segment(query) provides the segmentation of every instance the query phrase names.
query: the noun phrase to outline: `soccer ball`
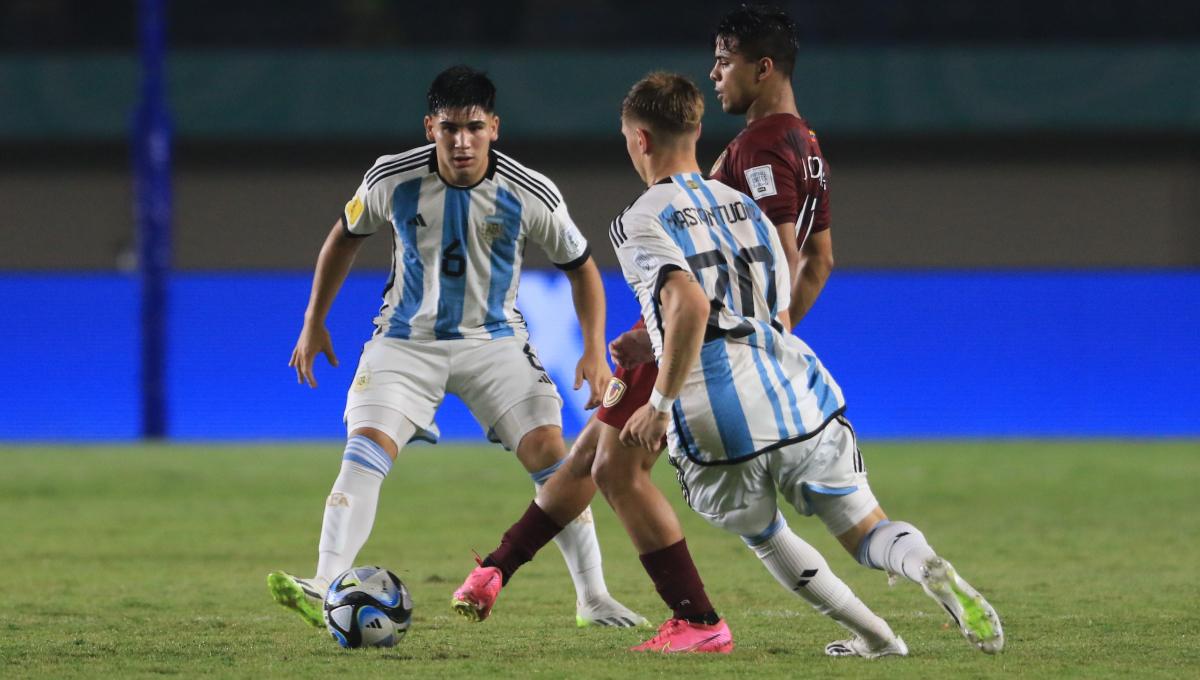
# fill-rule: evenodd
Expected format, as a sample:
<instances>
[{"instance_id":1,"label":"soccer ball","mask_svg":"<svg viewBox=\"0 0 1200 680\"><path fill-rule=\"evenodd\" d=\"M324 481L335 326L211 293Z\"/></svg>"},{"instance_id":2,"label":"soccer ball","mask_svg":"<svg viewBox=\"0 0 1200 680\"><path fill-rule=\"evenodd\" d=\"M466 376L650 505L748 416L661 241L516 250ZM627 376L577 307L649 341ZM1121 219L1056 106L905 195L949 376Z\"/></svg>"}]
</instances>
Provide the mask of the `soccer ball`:
<instances>
[{"instance_id":1,"label":"soccer ball","mask_svg":"<svg viewBox=\"0 0 1200 680\"><path fill-rule=\"evenodd\" d=\"M344 648L375 647L392 647L404 637L411 623L412 601L408 589L395 574L379 566L354 567L334 579L324 599L324 618L327 628L335 640Z\"/></svg>"}]
</instances>

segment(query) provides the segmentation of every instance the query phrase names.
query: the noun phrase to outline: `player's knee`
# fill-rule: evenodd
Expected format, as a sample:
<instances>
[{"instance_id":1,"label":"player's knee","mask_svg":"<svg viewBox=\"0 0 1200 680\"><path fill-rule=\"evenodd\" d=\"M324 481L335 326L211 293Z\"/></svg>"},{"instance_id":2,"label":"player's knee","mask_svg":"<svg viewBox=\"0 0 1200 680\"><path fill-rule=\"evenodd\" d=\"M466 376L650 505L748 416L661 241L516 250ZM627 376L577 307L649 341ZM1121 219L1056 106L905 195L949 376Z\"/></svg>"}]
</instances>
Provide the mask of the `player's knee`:
<instances>
[{"instance_id":1,"label":"player's knee","mask_svg":"<svg viewBox=\"0 0 1200 680\"><path fill-rule=\"evenodd\" d=\"M591 479L595 452L594 447L576 446L571 447L562 463L561 467L569 478L576 480Z\"/></svg>"},{"instance_id":2,"label":"player's knee","mask_svg":"<svg viewBox=\"0 0 1200 680\"><path fill-rule=\"evenodd\" d=\"M505 412L492 424L488 434L490 440L500 442L506 449L516 452L524 463L526 456L551 462L565 457L565 447L562 439L560 403L556 398L537 396L523 400Z\"/></svg>"},{"instance_id":3,"label":"player's knee","mask_svg":"<svg viewBox=\"0 0 1200 680\"><path fill-rule=\"evenodd\" d=\"M797 505L797 509L806 514L815 514L826 527L829 533L837 538L845 547L849 541L857 545L858 539L865 535L879 520L886 518L869 486L864 482L849 494L828 494L811 488L804 494L805 502ZM848 545L847 550L854 552Z\"/></svg>"},{"instance_id":4,"label":"player's knee","mask_svg":"<svg viewBox=\"0 0 1200 680\"><path fill-rule=\"evenodd\" d=\"M596 451L596 445L598 438L595 426L598 422L593 418L588 421L568 451L563 465L572 479L582 479L591 477Z\"/></svg>"},{"instance_id":5,"label":"player's knee","mask_svg":"<svg viewBox=\"0 0 1200 680\"><path fill-rule=\"evenodd\" d=\"M880 524L888 522L887 517L877 504L872 511L855 524L841 533L834 534L838 541L849 554L857 559L867 539Z\"/></svg>"},{"instance_id":6,"label":"player's knee","mask_svg":"<svg viewBox=\"0 0 1200 680\"><path fill-rule=\"evenodd\" d=\"M359 436L364 437L375 443L384 450L393 461L397 458L399 449L396 442L392 437L381 430L371 427L362 427L354 429L350 433L350 437Z\"/></svg>"},{"instance_id":7,"label":"player's knee","mask_svg":"<svg viewBox=\"0 0 1200 680\"><path fill-rule=\"evenodd\" d=\"M599 427L603 425L593 417L587 423L572 445L568 455L577 461L582 465L586 465L590 469L596 457L597 446L599 438Z\"/></svg>"},{"instance_id":8,"label":"player's knee","mask_svg":"<svg viewBox=\"0 0 1200 680\"><path fill-rule=\"evenodd\" d=\"M594 459L592 469L593 480L607 498L627 490L637 483L641 466L637 452L622 445L619 439L619 433L615 428L594 420L594 426L597 430Z\"/></svg>"},{"instance_id":9,"label":"player's knee","mask_svg":"<svg viewBox=\"0 0 1200 680\"><path fill-rule=\"evenodd\" d=\"M599 448L592 466L592 479L606 497L626 491L636 485L642 472L637 460L620 452L604 448Z\"/></svg>"},{"instance_id":10,"label":"player's knee","mask_svg":"<svg viewBox=\"0 0 1200 680\"><path fill-rule=\"evenodd\" d=\"M618 489L622 480L623 473L619 465L615 463L612 457L602 452L597 451L592 467L592 476L593 480L602 493L606 496Z\"/></svg>"},{"instance_id":11,"label":"player's knee","mask_svg":"<svg viewBox=\"0 0 1200 680\"><path fill-rule=\"evenodd\" d=\"M527 467L531 465L539 469L566 457L565 450L560 427L553 425L542 425L534 428L522 435L516 448L517 456Z\"/></svg>"},{"instance_id":12,"label":"player's knee","mask_svg":"<svg viewBox=\"0 0 1200 680\"><path fill-rule=\"evenodd\" d=\"M757 553L761 547L782 530L787 528L787 523L782 513L777 510L774 517L770 523L763 529L757 533L751 534L744 533L740 534L743 541L749 547Z\"/></svg>"},{"instance_id":13,"label":"player's knee","mask_svg":"<svg viewBox=\"0 0 1200 680\"><path fill-rule=\"evenodd\" d=\"M558 426L544 425L532 429L523 435L517 447L522 448L527 448L539 450L546 450L563 449L561 430Z\"/></svg>"},{"instance_id":14,"label":"player's knee","mask_svg":"<svg viewBox=\"0 0 1200 680\"><path fill-rule=\"evenodd\" d=\"M403 446L409 442L418 431L419 427L401 411L386 406L370 404L355 406L349 409L346 418L349 439L358 436L365 437L380 447L394 460Z\"/></svg>"}]
</instances>

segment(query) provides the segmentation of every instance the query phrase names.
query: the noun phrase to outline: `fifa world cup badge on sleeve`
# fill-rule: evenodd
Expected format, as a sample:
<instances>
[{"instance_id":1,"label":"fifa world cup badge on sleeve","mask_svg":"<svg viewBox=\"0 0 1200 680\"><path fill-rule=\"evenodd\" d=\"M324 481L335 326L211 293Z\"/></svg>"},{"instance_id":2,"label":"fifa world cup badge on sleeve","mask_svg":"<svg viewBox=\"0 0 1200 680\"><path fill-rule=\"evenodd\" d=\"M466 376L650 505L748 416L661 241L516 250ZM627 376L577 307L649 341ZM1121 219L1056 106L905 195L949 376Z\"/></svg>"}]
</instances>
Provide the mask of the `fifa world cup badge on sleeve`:
<instances>
[{"instance_id":1,"label":"fifa world cup badge on sleeve","mask_svg":"<svg viewBox=\"0 0 1200 680\"><path fill-rule=\"evenodd\" d=\"M347 228L352 227L357 224L363 212L364 206L362 201L358 196L354 196L345 206L345 214L348 221Z\"/></svg>"},{"instance_id":2,"label":"fifa world cup badge on sleeve","mask_svg":"<svg viewBox=\"0 0 1200 680\"><path fill-rule=\"evenodd\" d=\"M653 274L658 268L659 263L658 258L639 247L636 249L634 259L636 265L648 274Z\"/></svg>"},{"instance_id":3,"label":"fifa world cup badge on sleeve","mask_svg":"<svg viewBox=\"0 0 1200 680\"><path fill-rule=\"evenodd\" d=\"M581 235L574 229L566 229L565 237L568 244L573 251L582 251Z\"/></svg>"}]
</instances>

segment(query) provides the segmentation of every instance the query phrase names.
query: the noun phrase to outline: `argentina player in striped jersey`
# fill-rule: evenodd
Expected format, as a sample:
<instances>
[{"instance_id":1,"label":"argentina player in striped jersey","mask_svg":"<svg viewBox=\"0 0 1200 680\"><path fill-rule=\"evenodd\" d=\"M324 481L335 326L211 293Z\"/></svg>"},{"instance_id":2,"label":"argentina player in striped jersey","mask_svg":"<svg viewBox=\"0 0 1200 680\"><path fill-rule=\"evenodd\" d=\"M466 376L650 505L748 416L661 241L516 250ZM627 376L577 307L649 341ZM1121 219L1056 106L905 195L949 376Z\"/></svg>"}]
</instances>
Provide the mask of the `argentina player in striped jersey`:
<instances>
[{"instance_id":1,"label":"argentina player in striped jersey","mask_svg":"<svg viewBox=\"0 0 1200 680\"><path fill-rule=\"evenodd\" d=\"M529 241L542 248L569 280L585 344L573 387L590 386L589 408L598 405L611 373L604 355L604 290L587 242L570 217L561 194L549 179L492 148L499 129L494 86L484 73L458 65L439 74L429 88L425 130L429 145L379 159L370 169L327 238L319 256L304 325L290 361L300 382L317 387L312 364L319 353L338 366L324 320L364 238L383 229L391 233L393 262L372 338L365 345L348 394L344 418L348 434L340 472L326 501L314 578L302 578L276 571L267 577L273 597L314 626L322 626L322 598L331 580L353 565L373 526L380 489L400 451L411 439L438 440L434 416L447 392L463 399L490 439L513 451L539 489L567 456L561 429L561 396L538 359L516 301L524 248ZM576 624L627 627L646 623L644 618L617 602L607 591L590 508L583 507L556 539L576 588Z\"/></svg>"},{"instance_id":2,"label":"argentina player in striped jersey","mask_svg":"<svg viewBox=\"0 0 1200 680\"><path fill-rule=\"evenodd\" d=\"M787 331L791 288L786 256L776 229L749 197L700 174L694 154L703 99L694 85L681 76L658 73L634 86L622 110L622 129L631 161L649 187L612 225L610 234L627 281L637 296L660 370L648 403L633 413L621 433L622 443L641 446L653 461L665 436L688 505L710 523L739 535L780 584L851 630L855 637L826 646L830 656L907 655L907 646L833 574L822 555L792 532L777 505L780 494L803 515L815 515L862 564L914 581L949 613L967 639L984 652L995 653L1003 647L1002 625L992 606L931 548L917 527L902 521L889 521L871 492L840 388L807 344Z\"/></svg>"}]
</instances>

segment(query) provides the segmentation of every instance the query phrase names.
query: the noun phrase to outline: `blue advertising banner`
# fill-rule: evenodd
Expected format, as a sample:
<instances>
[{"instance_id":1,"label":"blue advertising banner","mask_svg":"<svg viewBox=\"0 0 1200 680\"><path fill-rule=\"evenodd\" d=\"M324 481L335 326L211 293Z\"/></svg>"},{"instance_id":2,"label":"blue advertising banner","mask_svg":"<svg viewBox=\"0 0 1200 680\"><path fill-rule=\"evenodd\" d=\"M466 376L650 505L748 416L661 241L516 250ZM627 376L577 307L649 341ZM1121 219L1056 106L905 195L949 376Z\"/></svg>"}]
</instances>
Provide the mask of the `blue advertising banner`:
<instances>
[{"instance_id":1,"label":"blue advertising banner","mask_svg":"<svg viewBox=\"0 0 1200 680\"><path fill-rule=\"evenodd\" d=\"M846 392L849 416L863 438L992 437L1200 437L1200 272L837 272L798 332L819 355ZM287 362L300 325L310 283L309 274L175 274L171 280L167 348L167 435L175 440L341 438L344 400L362 344L369 338L386 274L367 271L350 276L328 320L341 368L317 360L318 389L299 386ZM5 391L0 396L0 440L86 441L135 439L141 431L137 278L118 274L1 274L1 325L6 343ZM568 283L558 272L526 271L517 303L527 319L540 357L565 396L564 427L569 436L584 423L583 394L571 390L580 344ZM639 310L619 273L607 272L609 338L631 326ZM457 398L449 397L436 418L444 440L482 440L483 430Z\"/></svg>"}]
</instances>

